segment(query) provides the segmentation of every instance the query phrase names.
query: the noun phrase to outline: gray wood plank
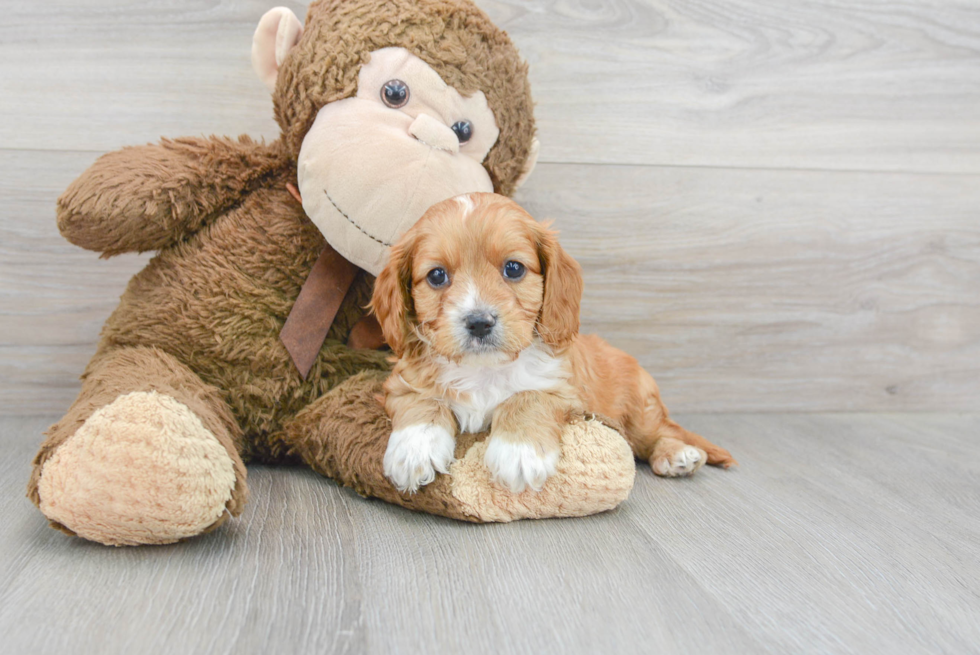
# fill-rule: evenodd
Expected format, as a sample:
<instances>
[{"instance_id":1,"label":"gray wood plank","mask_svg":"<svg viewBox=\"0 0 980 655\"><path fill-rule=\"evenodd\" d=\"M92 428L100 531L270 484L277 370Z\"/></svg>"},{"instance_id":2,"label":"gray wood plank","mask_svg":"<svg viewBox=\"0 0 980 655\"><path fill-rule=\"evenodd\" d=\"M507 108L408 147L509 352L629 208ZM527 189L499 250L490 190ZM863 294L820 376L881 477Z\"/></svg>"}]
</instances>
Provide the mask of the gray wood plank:
<instances>
[{"instance_id":1,"label":"gray wood plank","mask_svg":"<svg viewBox=\"0 0 980 655\"><path fill-rule=\"evenodd\" d=\"M7 471L23 471L36 439L29 438L47 422L39 419L4 419L0 442L18 456L3 463L0 490L9 501L3 506L6 527L0 527L0 632L13 639L14 652L55 653L69 643L77 653L151 652L225 653L256 652L415 652L423 648L444 652L591 653L609 646L627 654L651 646L673 653L691 643L711 653L762 652L726 612L651 542L641 537L623 549L622 535L602 530L603 517L508 526L472 526L364 500L305 470L250 468L251 502L244 516L214 533L181 545L141 549L111 549L80 542L46 529L43 519L19 494L25 478ZM615 585L636 575L658 582L659 593L651 596L646 584ZM680 631L671 624L684 620L689 625Z\"/></svg>"},{"instance_id":2,"label":"gray wood plank","mask_svg":"<svg viewBox=\"0 0 980 655\"><path fill-rule=\"evenodd\" d=\"M604 166L544 165L518 197L537 218L554 218L568 250L583 264L586 282L582 330L599 334L636 357L659 380L669 407L692 411L972 410L980 393L980 184L978 177Z\"/></svg>"},{"instance_id":3,"label":"gray wood plank","mask_svg":"<svg viewBox=\"0 0 980 655\"><path fill-rule=\"evenodd\" d=\"M505 0L486 4L493 15L511 34L530 64L545 161L633 164L853 170L980 172L980 5L973 1L912 0L898 4L887 0L782 2L759 0L614 0L607 2Z\"/></svg>"},{"instance_id":4,"label":"gray wood plank","mask_svg":"<svg viewBox=\"0 0 980 655\"><path fill-rule=\"evenodd\" d=\"M365 631L359 620L356 563L347 559L352 533L346 498L332 484L309 473L255 469L250 480L254 491L246 520L234 522L213 535L179 545L140 549L113 549L62 536L51 530L22 494L30 451L36 446L36 435L49 421L36 418L3 423L2 442L7 449L21 451L13 462L4 461L2 478L4 527L0 532L3 562L0 566L0 624L7 653L101 653L150 652L221 653L277 652L291 644L301 644L303 649L289 652L363 652ZM303 541L295 541L295 525L302 525Z\"/></svg>"},{"instance_id":5,"label":"gray wood plank","mask_svg":"<svg viewBox=\"0 0 980 655\"><path fill-rule=\"evenodd\" d=\"M735 476L703 478L698 493L688 494L679 486L637 485L627 510L652 506L656 514L643 528L660 538L665 548L757 637L765 634L778 652L811 653L841 652L862 653L975 653L980 639L980 615L978 611L980 536L978 478L975 454L980 434L980 416L839 415L693 416L685 421L690 428L718 437L733 435L743 469ZM677 527L667 535L658 526L666 524Z\"/></svg>"},{"instance_id":6,"label":"gray wood plank","mask_svg":"<svg viewBox=\"0 0 980 655\"><path fill-rule=\"evenodd\" d=\"M979 415L695 415L680 416L685 425L718 439L735 452L743 465L736 471L705 470L688 480L662 480L641 465L633 494L619 510L592 518L475 526L412 513L358 497L302 469L250 468L251 500L243 516L210 535L175 546L111 550L53 532L21 493L38 435L53 417L0 418L0 541L0 632L9 653L148 653L357 652L672 653L969 653L980 643L979 495L977 489Z\"/></svg>"},{"instance_id":7,"label":"gray wood plank","mask_svg":"<svg viewBox=\"0 0 980 655\"><path fill-rule=\"evenodd\" d=\"M977 214L980 165L980 4L970 1L764 3L752 1L480 1L531 62L544 162L520 197L537 216L557 218L566 246L587 268L584 326L637 355L658 378L674 410L973 409L980 386L980 222ZM471 527L363 500L305 471L253 467L247 514L216 533L175 547L114 550L80 542L51 531L22 495L30 458L52 416L0 419L0 625L5 652L391 652L428 648L450 652L976 652L980 639L977 417L958 415L690 415L685 424L732 448L744 466L732 475L709 470L688 481L662 481L641 467L635 492L620 511L580 520ZM270 102L248 64L250 32L270 3L254 1L86 2L4 3L0 44L0 414L64 411L106 315L146 255L101 260L62 241L53 225L53 199L100 152L169 135L216 133L276 137ZM301 17L306 3L288 3Z\"/></svg>"},{"instance_id":8,"label":"gray wood plank","mask_svg":"<svg viewBox=\"0 0 980 655\"><path fill-rule=\"evenodd\" d=\"M585 263L589 279L584 323L638 356L661 380L669 404L682 411L970 409L979 387L977 176L893 175L672 167L543 166L520 196L538 215L559 217L569 249ZM576 161L969 171L977 152L975 4L909 2L899 10L879 0L846 7L818 2L777 8L743 0L723 4L705 0L674 7L662 3L488 2L483 6L513 34L532 63L547 161ZM129 276L147 260L133 255L102 262L60 240L52 223L54 198L97 154L93 152L169 135L217 132L275 135L267 97L248 69L248 35L266 4L177 2L121 5L94 0L83 3L10 3L0 30L0 365L0 413L60 411L70 402L99 330ZM681 83L717 69L739 81L702 95ZM754 135L736 157L705 155L702 147L744 134ZM789 162L760 131L770 131L801 160ZM853 135L837 123L857 117L861 134ZM814 143L835 160L812 159ZM856 160L839 151L842 144L862 154ZM55 88L70 101L51 99Z\"/></svg>"},{"instance_id":9,"label":"gray wood plank","mask_svg":"<svg viewBox=\"0 0 980 655\"><path fill-rule=\"evenodd\" d=\"M980 392L980 181L972 176L738 170L542 164L518 198L539 218L554 218L567 248L586 267L583 331L596 332L636 356L659 379L669 406L684 411L971 410ZM53 208L58 193L95 158L93 154L20 151L0 155L0 413L63 412L77 391L77 377L93 352L101 324L111 312L129 277L145 263L147 256L125 256L105 261L64 241L56 231Z\"/></svg>"},{"instance_id":10,"label":"gray wood plank","mask_svg":"<svg viewBox=\"0 0 980 655\"><path fill-rule=\"evenodd\" d=\"M250 69L251 36L262 14L277 3L257 1L215 2L188 0L146 3L123 3L100 0L78 2L4 3L4 20L0 27L0 148L12 148L105 151L156 140L161 136L247 133L257 137L278 135L268 92ZM306 8L294 2L281 2L303 16Z\"/></svg>"},{"instance_id":11,"label":"gray wood plank","mask_svg":"<svg viewBox=\"0 0 980 655\"><path fill-rule=\"evenodd\" d=\"M148 261L150 255L124 255L107 260L99 259L97 254L77 248L59 236L55 220L55 200L65 187L97 157L91 153L48 153L0 150L0 413L34 413L65 410L78 392L77 379L94 350L102 324L113 310L130 277Z\"/></svg>"},{"instance_id":12,"label":"gray wood plank","mask_svg":"<svg viewBox=\"0 0 980 655\"><path fill-rule=\"evenodd\" d=\"M560 162L960 172L980 173L980 8L975 1L910 0L899 7L886 0L844 4L830 0L777 4L755 0L699 0L677 4L663 0L568 1L485 0L479 3L510 33L530 63L541 131L543 161ZM249 69L250 37L260 15L274 3L257 1L223 2L110 3L105 0L78 2L6 3L0 34L0 147L104 151L165 136L208 133L276 135L268 95ZM302 18L306 3L286 2Z\"/></svg>"}]
</instances>

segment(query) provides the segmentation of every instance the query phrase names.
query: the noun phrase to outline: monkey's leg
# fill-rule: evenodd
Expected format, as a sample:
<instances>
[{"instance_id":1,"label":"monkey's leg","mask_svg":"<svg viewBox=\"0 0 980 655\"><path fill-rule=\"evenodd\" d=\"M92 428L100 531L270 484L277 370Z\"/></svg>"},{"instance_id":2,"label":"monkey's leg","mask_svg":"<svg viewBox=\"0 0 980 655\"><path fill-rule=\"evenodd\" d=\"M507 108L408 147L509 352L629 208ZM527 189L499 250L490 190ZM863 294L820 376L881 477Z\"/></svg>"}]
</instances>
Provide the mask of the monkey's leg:
<instances>
[{"instance_id":1,"label":"monkey's leg","mask_svg":"<svg viewBox=\"0 0 980 655\"><path fill-rule=\"evenodd\" d=\"M247 495L245 467L239 454L242 435L219 391L209 386L175 358L155 348L125 348L97 356L84 376L82 391L66 415L51 428L35 460L27 494L57 529L108 545L168 544L213 529L231 515L240 515Z\"/></svg>"},{"instance_id":2,"label":"monkey's leg","mask_svg":"<svg viewBox=\"0 0 980 655\"><path fill-rule=\"evenodd\" d=\"M388 372L363 372L345 381L306 407L287 423L280 436L292 453L299 456L316 471L352 488L363 496L371 496L415 510L473 522L509 521L517 519L588 515L614 508L626 498L633 485L635 464L632 453L620 433L596 421L579 421L566 426L562 433L562 455L555 474L549 478L540 492L529 490L516 494L492 482L490 472L484 464L486 441L478 442L479 436L465 433L457 436L455 458L448 475L437 475L434 482L422 487L415 493L399 492L384 475L383 460L391 430L391 424L382 405L382 384Z\"/></svg>"},{"instance_id":3,"label":"monkey's leg","mask_svg":"<svg viewBox=\"0 0 980 655\"><path fill-rule=\"evenodd\" d=\"M301 457L313 470L355 490L359 495L374 497L413 509L470 521L480 520L467 514L450 493L450 476L437 475L435 481L412 493L399 492L384 475L383 460L391 430L391 423L382 404L383 390L381 385L389 373L378 371L364 371L350 378L322 396L302 410L284 426L282 438L291 452Z\"/></svg>"}]
</instances>

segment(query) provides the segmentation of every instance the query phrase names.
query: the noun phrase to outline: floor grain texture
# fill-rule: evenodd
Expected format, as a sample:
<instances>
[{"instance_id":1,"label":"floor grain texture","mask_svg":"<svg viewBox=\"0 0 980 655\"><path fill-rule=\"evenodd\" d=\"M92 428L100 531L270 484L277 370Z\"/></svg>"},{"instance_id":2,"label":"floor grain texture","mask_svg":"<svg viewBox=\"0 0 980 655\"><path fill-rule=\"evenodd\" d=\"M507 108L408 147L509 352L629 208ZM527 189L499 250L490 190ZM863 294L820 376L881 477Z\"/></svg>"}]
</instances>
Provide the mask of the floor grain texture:
<instances>
[{"instance_id":1,"label":"floor grain texture","mask_svg":"<svg viewBox=\"0 0 980 655\"><path fill-rule=\"evenodd\" d=\"M553 218L566 246L586 267L583 326L637 356L662 384L669 407L685 411L972 411L980 394L980 52L980 2L934 0L778 3L755 0L480 0L479 4L510 34L529 63L541 142L541 163L517 198L539 218ZM269 94L250 69L250 38L259 17L273 4L262 0L172 0L144 3L85 0L28 3L0 0L5 20L0 25L0 415L62 412L77 392L76 378L93 352L101 324L115 306L126 282L149 258L130 254L106 261L70 245L56 232L55 198L103 152L168 137L217 133L277 138ZM302 18L306 3L286 2Z\"/></svg>"},{"instance_id":2,"label":"floor grain texture","mask_svg":"<svg viewBox=\"0 0 980 655\"><path fill-rule=\"evenodd\" d=\"M538 217L555 219L564 243L586 270L583 326L636 355L661 383L666 401L688 426L730 447L743 465L736 472L702 471L691 480L662 480L641 465L630 499L614 512L582 519L472 526L365 500L304 469L250 468L251 501L242 517L203 537L170 547L109 549L56 533L22 494L41 433L71 402L104 320L149 254L102 260L69 244L56 232L54 200L100 153L161 138L212 133L277 138L270 98L249 65L250 37L261 14L280 1L302 17L307 3L290 0L53 0L42 2L0 0L0 381L0 650L3 655L334 653L832 653L980 653L980 414L980 385L980 1L811 0L791 3L743 0L477 0L514 39L530 66L542 160L518 198Z\"/></svg>"},{"instance_id":3,"label":"floor grain texture","mask_svg":"<svg viewBox=\"0 0 980 655\"><path fill-rule=\"evenodd\" d=\"M641 465L632 496L616 511L582 519L471 526L360 498L305 469L250 467L251 501L242 516L209 535L174 546L112 549L55 533L23 495L28 461L52 417L0 418L0 625L4 653L321 653L832 653L976 653L980 647L980 415L926 414L696 415L680 416L684 423L730 447L742 464L736 471L704 470L689 480L661 480Z\"/></svg>"}]
</instances>

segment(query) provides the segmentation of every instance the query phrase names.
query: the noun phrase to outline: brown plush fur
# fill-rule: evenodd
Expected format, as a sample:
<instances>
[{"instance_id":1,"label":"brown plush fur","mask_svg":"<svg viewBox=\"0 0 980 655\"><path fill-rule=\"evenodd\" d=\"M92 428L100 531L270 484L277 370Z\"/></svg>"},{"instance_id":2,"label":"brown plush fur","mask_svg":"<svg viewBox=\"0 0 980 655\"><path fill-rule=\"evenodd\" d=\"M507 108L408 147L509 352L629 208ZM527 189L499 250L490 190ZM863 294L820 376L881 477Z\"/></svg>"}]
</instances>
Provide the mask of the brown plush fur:
<instances>
[{"instance_id":1,"label":"brown plush fur","mask_svg":"<svg viewBox=\"0 0 980 655\"><path fill-rule=\"evenodd\" d=\"M96 410L129 391L154 390L171 395L192 409L233 455L239 480L228 512L239 513L246 496L244 462L253 459L270 462L301 460L359 491L409 506L461 518L443 482L413 499L396 493L380 476L381 456L390 428L372 394L378 391L377 377L391 369L384 352L347 348L347 339L369 300L374 278L361 271L350 288L308 378L300 378L278 334L325 241L286 188L296 180L296 155L317 111L323 104L354 94L360 64L377 48L402 45L418 55L461 92L484 91L502 132L485 163L497 192L510 193L527 159L534 131L526 67L506 36L471 3L436 0L361 0L354 2L322 1L309 7L304 37L283 63L273 100L283 138L269 145L243 138L185 138L125 149L103 156L68 188L58 202L58 226L68 241L108 256L131 251L160 250L143 271L134 277L106 324L96 353L83 378L83 389L66 416L52 427L38 457L27 493L38 504L37 483L46 459Z\"/></svg>"},{"instance_id":2,"label":"brown plush fur","mask_svg":"<svg viewBox=\"0 0 980 655\"><path fill-rule=\"evenodd\" d=\"M107 405L122 395L137 391L154 391L168 395L189 407L226 449L234 464L236 477L236 486L227 510L232 515L240 514L247 499L246 470L239 453L243 450L243 435L217 388L203 383L193 372L170 355L156 348L137 347L117 349L103 356L96 356L90 363L83 377L83 389L67 414L48 430L48 437L35 458L33 471L28 486L28 497L39 506L38 484L43 466L61 444L75 433L96 410ZM70 533L64 526L52 524L57 528Z\"/></svg>"},{"instance_id":3,"label":"brown plush fur","mask_svg":"<svg viewBox=\"0 0 980 655\"><path fill-rule=\"evenodd\" d=\"M346 381L305 408L285 427L285 435L297 454L316 471L354 489L362 496L372 496L416 510L428 512L466 521L480 520L466 512L460 503L451 493L451 477L442 476L416 494L400 493L384 475L382 463L391 424L380 401L383 382L387 375L374 372L364 372ZM475 436L457 444L456 458L461 457L476 440ZM351 436L344 439L332 438L338 431Z\"/></svg>"},{"instance_id":4,"label":"brown plush fur","mask_svg":"<svg viewBox=\"0 0 980 655\"><path fill-rule=\"evenodd\" d=\"M370 52L384 47L395 46L406 48L431 66L445 82L465 96L482 90L500 128L500 137L484 163L498 193L510 195L529 156L534 131L533 109L526 63L521 60L505 32L496 27L483 12L470 3L456 0L362 0L326 0L309 6L303 40L284 62L279 72L274 99L276 118L283 131L284 140L294 157L298 154L302 141L322 105L356 94L358 68L368 61ZM324 72L323 61L334 61L334 65Z\"/></svg>"},{"instance_id":5,"label":"brown plush fur","mask_svg":"<svg viewBox=\"0 0 980 655\"><path fill-rule=\"evenodd\" d=\"M392 427L381 402L386 373L364 372L342 383L303 410L285 427L286 439L310 467L365 496L371 496L412 509L470 522L495 521L562 516L581 516L611 509L624 500L632 487L635 470L632 453L620 435L597 421L578 418L562 437L568 454L559 464L560 474L539 493L512 494L491 483L483 461L485 434L461 434L457 437L452 476L437 476L435 481L412 493L399 492L384 475L382 462L388 438L378 438L379 434L387 435ZM345 438L334 438L340 432Z\"/></svg>"}]
</instances>

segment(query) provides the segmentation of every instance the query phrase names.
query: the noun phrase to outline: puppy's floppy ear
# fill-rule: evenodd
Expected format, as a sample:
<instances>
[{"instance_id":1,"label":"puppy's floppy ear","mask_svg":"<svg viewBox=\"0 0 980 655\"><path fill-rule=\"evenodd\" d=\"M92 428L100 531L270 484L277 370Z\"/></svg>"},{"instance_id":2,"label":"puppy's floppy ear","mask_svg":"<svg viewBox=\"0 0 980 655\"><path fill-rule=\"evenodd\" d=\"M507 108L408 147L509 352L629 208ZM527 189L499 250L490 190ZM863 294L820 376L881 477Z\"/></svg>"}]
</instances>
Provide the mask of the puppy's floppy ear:
<instances>
[{"instance_id":1,"label":"puppy's floppy ear","mask_svg":"<svg viewBox=\"0 0 980 655\"><path fill-rule=\"evenodd\" d=\"M579 264L561 247L556 238L556 232L549 230L543 225L538 232L538 248L544 279L543 302L538 319L537 332L544 342L556 349L562 349L570 345L578 333L580 324L580 307L584 284Z\"/></svg>"},{"instance_id":2,"label":"puppy's floppy ear","mask_svg":"<svg viewBox=\"0 0 980 655\"><path fill-rule=\"evenodd\" d=\"M413 328L411 315L414 314L413 301L411 295L412 271L411 253L413 249L414 240L408 241L404 240L391 248L388 263L378 276L376 280L370 307L377 317L386 341L396 356L401 356L413 332Z\"/></svg>"}]
</instances>

